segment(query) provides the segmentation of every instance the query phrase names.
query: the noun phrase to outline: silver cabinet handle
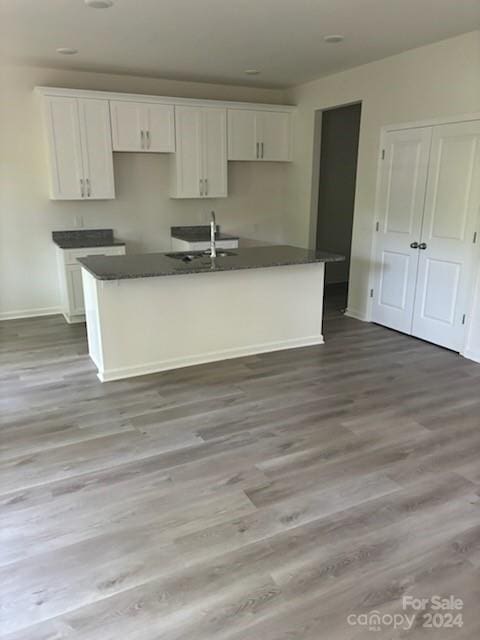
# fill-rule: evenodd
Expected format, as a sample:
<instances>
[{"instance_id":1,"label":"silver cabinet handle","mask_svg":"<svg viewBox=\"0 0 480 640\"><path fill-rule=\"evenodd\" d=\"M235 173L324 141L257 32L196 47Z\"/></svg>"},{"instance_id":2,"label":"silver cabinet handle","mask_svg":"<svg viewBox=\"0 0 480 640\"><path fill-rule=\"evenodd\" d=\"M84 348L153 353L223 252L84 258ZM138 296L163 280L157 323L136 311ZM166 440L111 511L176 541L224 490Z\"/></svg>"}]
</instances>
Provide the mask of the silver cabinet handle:
<instances>
[{"instance_id":1,"label":"silver cabinet handle","mask_svg":"<svg viewBox=\"0 0 480 640\"><path fill-rule=\"evenodd\" d=\"M91 197L91 188L90 179L88 178L86 179L87 191L87 197Z\"/></svg>"},{"instance_id":2,"label":"silver cabinet handle","mask_svg":"<svg viewBox=\"0 0 480 640\"><path fill-rule=\"evenodd\" d=\"M150 131L148 130L145 132L147 144L147 149L150 149L151 144L150 137Z\"/></svg>"},{"instance_id":3,"label":"silver cabinet handle","mask_svg":"<svg viewBox=\"0 0 480 640\"><path fill-rule=\"evenodd\" d=\"M204 180L204 195L207 196L208 194L208 180L206 177Z\"/></svg>"},{"instance_id":4,"label":"silver cabinet handle","mask_svg":"<svg viewBox=\"0 0 480 640\"><path fill-rule=\"evenodd\" d=\"M201 196L205 195L203 193L203 180L201 179L200 178L199 183L200 196Z\"/></svg>"},{"instance_id":5,"label":"silver cabinet handle","mask_svg":"<svg viewBox=\"0 0 480 640\"><path fill-rule=\"evenodd\" d=\"M261 146L261 157L263 160L264 156L264 144L262 141Z\"/></svg>"},{"instance_id":6,"label":"silver cabinet handle","mask_svg":"<svg viewBox=\"0 0 480 640\"><path fill-rule=\"evenodd\" d=\"M83 198L85 197L84 180L82 179L80 179L80 187L81 197Z\"/></svg>"},{"instance_id":7,"label":"silver cabinet handle","mask_svg":"<svg viewBox=\"0 0 480 640\"><path fill-rule=\"evenodd\" d=\"M259 159L259 142L257 142L256 145L256 158Z\"/></svg>"},{"instance_id":8,"label":"silver cabinet handle","mask_svg":"<svg viewBox=\"0 0 480 640\"><path fill-rule=\"evenodd\" d=\"M144 135L144 131L142 129L140 133L141 141L141 148L144 149L145 147Z\"/></svg>"}]
</instances>

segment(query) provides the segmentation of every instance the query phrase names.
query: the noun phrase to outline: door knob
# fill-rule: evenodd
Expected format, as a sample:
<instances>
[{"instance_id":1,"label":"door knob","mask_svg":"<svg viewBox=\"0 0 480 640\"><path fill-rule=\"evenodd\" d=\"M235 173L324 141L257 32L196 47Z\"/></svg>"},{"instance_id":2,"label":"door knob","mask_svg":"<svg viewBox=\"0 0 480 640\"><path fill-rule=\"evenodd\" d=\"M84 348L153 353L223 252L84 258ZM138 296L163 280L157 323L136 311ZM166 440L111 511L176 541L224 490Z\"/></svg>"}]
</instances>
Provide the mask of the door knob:
<instances>
[{"instance_id":1,"label":"door knob","mask_svg":"<svg viewBox=\"0 0 480 640\"><path fill-rule=\"evenodd\" d=\"M421 250L425 250L427 248L427 244L424 242L423 242L419 244L418 247Z\"/></svg>"},{"instance_id":2,"label":"door knob","mask_svg":"<svg viewBox=\"0 0 480 640\"><path fill-rule=\"evenodd\" d=\"M412 242L410 245L410 246L412 249L416 249L419 248L419 243L417 242Z\"/></svg>"}]
</instances>

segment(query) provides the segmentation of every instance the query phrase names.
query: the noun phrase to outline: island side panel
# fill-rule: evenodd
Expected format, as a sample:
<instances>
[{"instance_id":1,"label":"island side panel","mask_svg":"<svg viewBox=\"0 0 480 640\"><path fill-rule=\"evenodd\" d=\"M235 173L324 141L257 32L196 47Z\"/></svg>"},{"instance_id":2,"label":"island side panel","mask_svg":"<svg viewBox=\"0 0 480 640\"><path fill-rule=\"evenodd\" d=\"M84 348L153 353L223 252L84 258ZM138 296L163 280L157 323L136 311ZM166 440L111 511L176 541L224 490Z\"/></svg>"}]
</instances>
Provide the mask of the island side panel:
<instances>
[{"instance_id":1,"label":"island side panel","mask_svg":"<svg viewBox=\"0 0 480 640\"><path fill-rule=\"evenodd\" d=\"M104 371L104 364L101 332L102 328L100 321L100 311L98 301L98 289L101 285L101 281L96 280L86 269L82 268L82 280L87 331L89 353L90 357L96 365L99 373Z\"/></svg>"},{"instance_id":2,"label":"island side panel","mask_svg":"<svg viewBox=\"0 0 480 640\"><path fill-rule=\"evenodd\" d=\"M105 381L258 353L323 343L322 319L324 263L220 272L114 281L96 281L96 313L87 314L87 324L95 326L94 332L88 331L95 343L92 352L100 348L102 358L94 359L99 369L99 378ZM86 287L91 285L86 277Z\"/></svg>"}]
</instances>

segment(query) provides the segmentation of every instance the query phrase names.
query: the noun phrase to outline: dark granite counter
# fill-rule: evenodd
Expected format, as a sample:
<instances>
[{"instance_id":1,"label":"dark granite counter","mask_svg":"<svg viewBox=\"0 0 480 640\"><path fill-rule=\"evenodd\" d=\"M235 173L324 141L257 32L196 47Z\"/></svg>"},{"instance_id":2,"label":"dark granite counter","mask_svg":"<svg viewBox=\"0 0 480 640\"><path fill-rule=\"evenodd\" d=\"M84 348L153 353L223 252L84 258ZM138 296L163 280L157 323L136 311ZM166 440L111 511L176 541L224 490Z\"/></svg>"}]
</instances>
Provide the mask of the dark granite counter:
<instances>
[{"instance_id":1,"label":"dark granite counter","mask_svg":"<svg viewBox=\"0 0 480 640\"><path fill-rule=\"evenodd\" d=\"M62 249L71 249L91 247L114 246L124 246L126 243L114 239L113 233L113 229L77 229L73 230L52 231L52 239L55 244Z\"/></svg>"},{"instance_id":2,"label":"dark granite counter","mask_svg":"<svg viewBox=\"0 0 480 640\"><path fill-rule=\"evenodd\" d=\"M286 245L267 246L237 249L226 252L219 251L219 255L214 259L201 252L188 252L177 254L154 253L146 254L114 256L93 256L79 260L83 267L97 279L104 280L134 279L139 278L168 276L260 268L276 267L314 263L344 261L344 256L323 252L317 252ZM172 257L173 255L186 256L192 256L190 260L186 261Z\"/></svg>"},{"instance_id":3,"label":"dark granite counter","mask_svg":"<svg viewBox=\"0 0 480 640\"><path fill-rule=\"evenodd\" d=\"M171 237L189 242L204 242L210 240L210 225L195 225L193 226L175 226L171 227ZM229 235L222 233L219 225L217 225L216 238L217 241L226 240L239 240L238 236Z\"/></svg>"}]
</instances>

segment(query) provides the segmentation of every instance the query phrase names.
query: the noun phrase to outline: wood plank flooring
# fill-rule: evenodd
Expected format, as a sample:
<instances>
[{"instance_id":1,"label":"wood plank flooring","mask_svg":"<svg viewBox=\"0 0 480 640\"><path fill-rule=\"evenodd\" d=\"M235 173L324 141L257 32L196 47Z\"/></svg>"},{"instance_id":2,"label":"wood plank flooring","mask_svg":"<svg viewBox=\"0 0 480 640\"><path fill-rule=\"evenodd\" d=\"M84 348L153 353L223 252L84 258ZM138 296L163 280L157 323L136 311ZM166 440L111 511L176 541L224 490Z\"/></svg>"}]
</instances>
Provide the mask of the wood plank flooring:
<instances>
[{"instance_id":1,"label":"wood plank flooring","mask_svg":"<svg viewBox=\"0 0 480 640\"><path fill-rule=\"evenodd\" d=\"M0 543L0 636L5 640L345 640L361 638L478 638L480 633L480 367L450 352L388 330L341 316L335 297L326 311L325 346L262 355L100 385L86 353L85 327L67 325L60 316L0 323ZM426 596L453 594L464 601L462 628L424 629L420 612L409 632L387 626L374 633L365 626L348 624L347 617L377 610L381 615L402 613L402 595Z\"/></svg>"}]
</instances>

